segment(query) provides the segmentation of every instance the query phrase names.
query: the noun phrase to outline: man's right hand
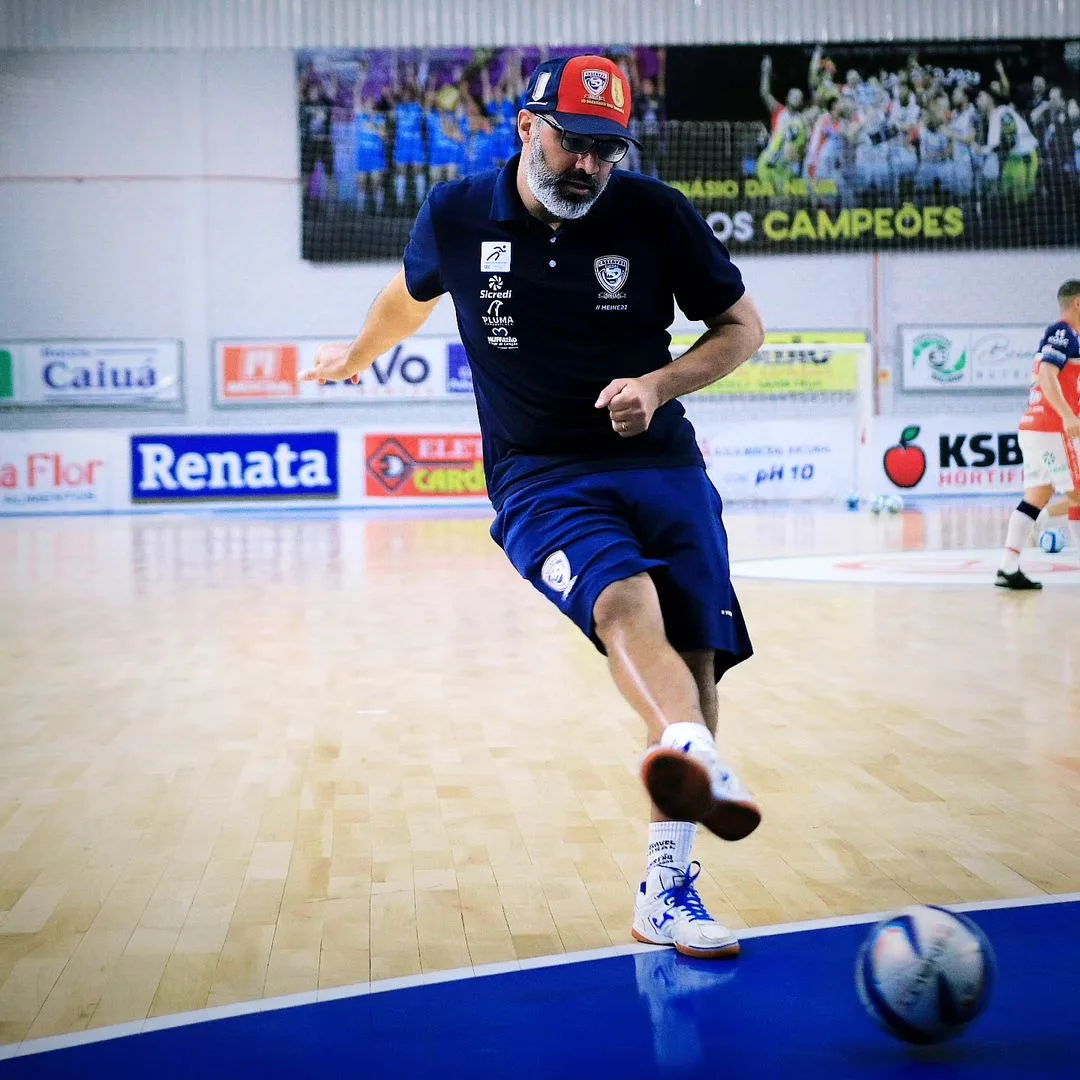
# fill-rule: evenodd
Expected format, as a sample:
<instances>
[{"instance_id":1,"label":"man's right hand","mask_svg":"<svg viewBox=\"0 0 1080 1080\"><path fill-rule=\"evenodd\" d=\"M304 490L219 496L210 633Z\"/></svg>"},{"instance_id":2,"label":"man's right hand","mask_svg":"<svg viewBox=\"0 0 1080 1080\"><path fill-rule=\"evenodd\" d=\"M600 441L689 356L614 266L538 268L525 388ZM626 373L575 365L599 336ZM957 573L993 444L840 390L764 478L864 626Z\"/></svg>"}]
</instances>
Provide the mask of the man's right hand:
<instances>
[{"instance_id":1,"label":"man's right hand","mask_svg":"<svg viewBox=\"0 0 1080 1080\"><path fill-rule=\"evenodd\" d=\"M343 344L322 344L317 351L313 367L300 372L297 377L302 381L317 381L320 385L330 382L350 381L358 383L361 369L355 362L350 363L347 359L350 346Z\"/></svg>"},{"instance_id":2,"label":"man's right hand","mask_svg":"<svg viewBox=\"0 0 1080 1080\"><path fill-rule=\"evenodd\" d=\"M1067 437L1074 439L1080 439L1080 416L1073 415L1070 419L1064 421L1064 432Z\"/></svg>"}]
</instances>

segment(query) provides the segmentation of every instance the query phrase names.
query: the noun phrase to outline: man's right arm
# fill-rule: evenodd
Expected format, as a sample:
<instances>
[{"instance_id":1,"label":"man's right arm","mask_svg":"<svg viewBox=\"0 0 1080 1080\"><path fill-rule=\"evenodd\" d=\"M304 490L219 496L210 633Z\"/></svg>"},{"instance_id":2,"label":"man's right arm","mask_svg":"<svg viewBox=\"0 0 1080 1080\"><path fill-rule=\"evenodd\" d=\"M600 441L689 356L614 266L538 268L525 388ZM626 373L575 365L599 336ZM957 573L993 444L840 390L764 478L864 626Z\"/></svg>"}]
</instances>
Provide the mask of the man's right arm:
<instances>
[{"instance_id":1,"label":"man's right arm","mask_svg":"<svg viewBox=\"0 0 1080 1080\"><path fill-rule=\"evenodd\" d=\"M438 302L438 297L428 301L416 301L409 292L403 268L376 298L356 339L348 346L327 344L320 347L315 357L315 366L300 373L301 380L321 383L347 380L358 381L359 375L373 364L375 360L421 328Z\"/></svg>"}]
</instances>

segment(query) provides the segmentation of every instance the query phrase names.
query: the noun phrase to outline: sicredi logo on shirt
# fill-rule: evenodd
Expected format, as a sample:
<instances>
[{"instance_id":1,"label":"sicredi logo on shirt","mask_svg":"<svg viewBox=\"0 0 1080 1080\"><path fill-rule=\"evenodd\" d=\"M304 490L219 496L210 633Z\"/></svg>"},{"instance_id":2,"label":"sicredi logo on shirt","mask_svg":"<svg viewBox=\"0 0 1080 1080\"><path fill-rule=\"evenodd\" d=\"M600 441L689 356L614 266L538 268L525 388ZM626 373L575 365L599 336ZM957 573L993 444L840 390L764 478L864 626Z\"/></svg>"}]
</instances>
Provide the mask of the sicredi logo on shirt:
<instances>
[{"instance_id":1,"label":"sicredi logo on shirt","mask_svg":"<svg viewBox=\"0 0 1080 1080\"><path fill-rule=\"evenodd\" d=\"M131 499L133 503L170 501L302 498L339 495L338 462L338 437L336 432L289 432L277 434L262 433L137 435L131 436Z\"/></svg>"}]
</instances>

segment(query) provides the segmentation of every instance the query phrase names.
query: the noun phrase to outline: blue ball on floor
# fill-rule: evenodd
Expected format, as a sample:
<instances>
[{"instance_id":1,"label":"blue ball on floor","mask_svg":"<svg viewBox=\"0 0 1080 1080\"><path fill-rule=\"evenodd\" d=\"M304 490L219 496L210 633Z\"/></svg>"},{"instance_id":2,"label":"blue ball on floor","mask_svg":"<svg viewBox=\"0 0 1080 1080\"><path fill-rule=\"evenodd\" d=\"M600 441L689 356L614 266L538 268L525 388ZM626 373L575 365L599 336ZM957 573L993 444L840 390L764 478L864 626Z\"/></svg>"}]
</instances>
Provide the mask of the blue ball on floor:
<instances>
[{"instance_id":1,"label":"blue ball on floor","mask_svg":"<svg viewBox=\"0 0 1080 1080\"><path fill-rule=\"evenodd\" d=\"M1047 528L1040 534L1039 541L1039 547L1045 552L1049 554L1055 554L1062 551L1066 545L1066 537L1063 529L1055 528Z\"/></svg>"}]
</instances>

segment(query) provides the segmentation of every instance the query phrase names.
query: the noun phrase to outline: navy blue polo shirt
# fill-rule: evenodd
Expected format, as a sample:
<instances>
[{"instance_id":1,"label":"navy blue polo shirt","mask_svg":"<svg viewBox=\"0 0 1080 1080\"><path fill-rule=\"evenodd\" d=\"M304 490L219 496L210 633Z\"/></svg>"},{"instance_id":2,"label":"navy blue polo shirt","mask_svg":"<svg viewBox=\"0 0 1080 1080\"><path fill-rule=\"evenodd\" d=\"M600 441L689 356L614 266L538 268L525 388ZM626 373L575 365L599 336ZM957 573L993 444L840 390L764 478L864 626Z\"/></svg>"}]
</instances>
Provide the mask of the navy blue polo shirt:
<instances>
[{"instance_id":1,"label":"navy blue polo shirt","mask_svg":"<svg viewBox=\"0 0 1080 1080\"><path fill-rule=\"evenodd\" d=\"M607 410L593 407L600 392L612 379L639 377L670 363L668 327L674 322L675 302L694 321L721 315L744 294L743 280L723 245L683 194L655 179L614 170L603 193L584 217L552 229L527 212L516 189L517 155L500 171L492 170L436 186L420 210L403 258L408 291L419 302L450 292L454 302L461 339L470 360L481 431L489 496L497 510L510 490L538 479L616 469L703 464L692 427L677 399L658 408L646 433L625 439L613 432Z\"/></svg>"}]
</instances>

